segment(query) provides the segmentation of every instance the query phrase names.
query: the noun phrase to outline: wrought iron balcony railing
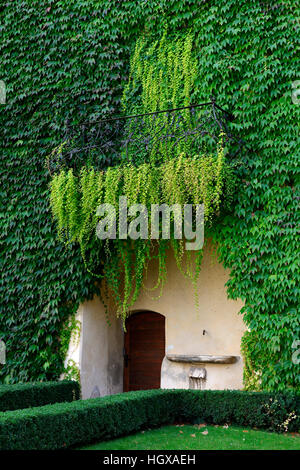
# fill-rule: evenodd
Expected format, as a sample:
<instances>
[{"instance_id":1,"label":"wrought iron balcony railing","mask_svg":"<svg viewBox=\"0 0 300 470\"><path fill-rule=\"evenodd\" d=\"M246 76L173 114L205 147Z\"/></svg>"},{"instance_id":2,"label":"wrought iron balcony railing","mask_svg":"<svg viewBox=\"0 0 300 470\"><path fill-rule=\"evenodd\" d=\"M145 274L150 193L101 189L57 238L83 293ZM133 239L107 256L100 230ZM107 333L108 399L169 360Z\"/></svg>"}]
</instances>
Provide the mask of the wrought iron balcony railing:
<instances>
[{"instance_id":1,"label":"wrought iron balcony railing","mask_svg":"<svg viewBox=\"0 0 300 470\"><path fill-rule=\"evenodd\" d=\"M222 139L222 145L226 146L230 142L230 155L234 156L240 148L243 142L232 134L228 127L228 123L233 120L233 116L218 105L213 98L209 102L149 113L110 118L92 122L85 122L75 126L67 122L61 146L53 151L49 160L49 168L50 174L63 166L69 168L79 169L83 165L88 165L98 168L104 168L110 165L132 160L136 163L140 163L151 160L152 156L159 159L159 155L169 156L183 152L193 155L197 155L202 151L208 151Z\"/></svg>"}]
</instances>

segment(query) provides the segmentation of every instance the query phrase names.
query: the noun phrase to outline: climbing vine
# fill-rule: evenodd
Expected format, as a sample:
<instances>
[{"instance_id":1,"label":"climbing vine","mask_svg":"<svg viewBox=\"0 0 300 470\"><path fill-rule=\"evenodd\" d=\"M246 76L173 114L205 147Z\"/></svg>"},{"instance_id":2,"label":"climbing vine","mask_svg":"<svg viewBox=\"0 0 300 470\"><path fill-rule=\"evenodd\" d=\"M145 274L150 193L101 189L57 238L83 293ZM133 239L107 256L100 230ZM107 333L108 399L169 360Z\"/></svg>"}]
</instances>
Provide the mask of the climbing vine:
<instances>
[{"instance_id":1,"label":"climbing vine","mask_svg":"<svg viewBox=\"0 0 300 470\"><path fill-rule=\"evenodd\" d=\"M192 50L194 38L191 31L184 35L175 35L169 37L166 29L161 39L155 39L143 36L138 39L131 59L129 80L124 89L122 100L123 113L129 114L150 113L192 105L192 95L197 71L195 55ZM129 156L134 162L149 161L154 164L174 158L183 153L193 156L200 149L192 145L192 139L178 139L175 146L171 138L169 141L157 139L153 144L150 152L140 152ZM160 134L160 129L169 129L170 133L174 133L175 128L183 128L186 132L192 124L189 110L184 110L181 115L181 120L174 125L167 114L157 114L154 120L152 115L145 116L143 130L146 139L149 135L155 136ZM132 132L135 122L129 122L127 132ZM194 115L193 122L198 118Z\"/></svg>"},{"instance_id":2,"label":"climbing vine","mask_svg":"<svg viewBox=\"0 0 300 470\"><path fill-rule=\"evenodd\" d=\"M158 277L156 286L162 288L166 279L166 251L171 243L179 269L195 283L197 279L202 255L201 250L197 253L195 264L196 269L192 269L191 264L186 268L183 267L183 241L174 238L174 215L170 240L162 239L162 228L160 224L159 238L156 242L159 253L155 252L154 243L150 238L148 230L151 226L151 204L179 205L182 207L186 204L204 204L204 221L210 227L223 205L222 210L231 201L234 189L234 176L232 167L225 162L223 151L220 147L216 157L203 155L192 158L181 155L158 166L154 166L149 163L135 166L130 163L121 166L109 167L106 172L83 167L79 176L75 176L73 170L63 170L52 178L50 199L53 216L56 222L59 236L68 243L78 241L86 267L91 273L104 279L112 292L117 306L117 313L125 319L140 292L148 261L157 256L159 261ZM110 204L116 209L116 224L119 224L119 199L126 196L127 205L143 204L147 211L146 219L147 233L144 237L140 232L138 240L124 239L126 240L96 240L96 227L99 220L96 209L102 204ZM187 257L191 261L191 256Z\"/></svg>"}]
</instances>

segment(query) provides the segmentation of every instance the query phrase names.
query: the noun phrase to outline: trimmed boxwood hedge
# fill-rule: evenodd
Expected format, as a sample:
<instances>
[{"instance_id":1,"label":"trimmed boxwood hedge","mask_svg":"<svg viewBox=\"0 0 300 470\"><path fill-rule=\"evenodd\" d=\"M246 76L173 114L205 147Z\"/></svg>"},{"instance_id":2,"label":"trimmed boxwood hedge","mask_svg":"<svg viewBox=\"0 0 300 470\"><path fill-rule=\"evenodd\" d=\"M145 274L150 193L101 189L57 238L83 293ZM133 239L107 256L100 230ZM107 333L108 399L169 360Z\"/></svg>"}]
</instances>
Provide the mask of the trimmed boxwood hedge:
<instances>
[{"instance_id":1,"label":"trimmed boxwood hedge","mask_svg":"<svg viewBox=\"0 0 300 470\"><path fill-rule=\"evenodd\" d=\"M231 271L226 290L230 298L244 300L243 317L247 327L244 343L247 386L255 387L258 372L263 390L300 389L299 364L292 362L293 346L300 336L300 325L298 311L300 287L298 224L299 176L297 127L300 109L291 99L293 82L299 80L297 1L227 0L153 0L149 1L89 0L23 0L4 2L5 8L0 8L1 39L0 44L0 77L7 85L7 104L0 106L0 162L2 211L0 215L1 227L0 337L6 344L6 364L0 367L0 381L56 380L63 371L66 339L70 315L77 311L78 304L97 294L98 282L83 268L79 246L70 243L67 250L57 239L49 209L48 171L45 167L45 158L64 136L66 117L75 127L87 120L97 120L121 113L120 99L128 79L130 57L137 39L143 37L161 38L167 26L168 39L190 31L195 36L194 51L198 64L193 103L201 103L214 93L220 105L235 115L229 129L256 151L249 155L248 168L241 167L240 187L231 212L218 226L216 234L222 262ZM245 160L246 155L242 151L236 158ZM139 96L137 89L134 104Z\"/></svg>"},{"instance_id":2,"label":"trimmed boxwood hedge","mask_svg":"<svg viewBox=\"0 0 300 470\"><path fill-rule=\"evenodd\" d=\"M114 438L137 431L144 428L151 428L178 421L197 422L203 421L207 423L220 424L229 423L242 426L254 426L274 431L283 431L282 424L294 414L298 417L289 421L288 431L298 430L300 426L300 397L293 394L262 393L235 391L156 390L145 391L131 392L107 397L76 401L72 403L59 403L31 409L0 413L0 449L6 450L29 449L59 449Z\"/></svg>"},{"instance_id":3,"label":"trimmed boxwood hedge","mask_svg":"<svg viewBox=\"0 0 300 470\"><path fill-rule=\"evenodd\" d=\"M80 398L80 386L77 382L69 380L63 380L65 381L20 384L10 385L0 385L0 411L3 412L9 410L16 410L20 409L40 406L62 402L71 402Z\"/></svg>"}]
</instances>

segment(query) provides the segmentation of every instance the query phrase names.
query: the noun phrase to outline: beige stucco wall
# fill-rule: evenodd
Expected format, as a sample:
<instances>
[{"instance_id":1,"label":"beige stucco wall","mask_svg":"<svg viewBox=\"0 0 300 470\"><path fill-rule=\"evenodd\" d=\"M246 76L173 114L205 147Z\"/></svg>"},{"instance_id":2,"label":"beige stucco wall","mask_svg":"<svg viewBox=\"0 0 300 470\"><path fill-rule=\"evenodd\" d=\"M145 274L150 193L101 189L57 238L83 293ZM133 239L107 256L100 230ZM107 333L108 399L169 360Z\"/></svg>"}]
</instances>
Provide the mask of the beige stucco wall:
<instances>
[{"instance_id":1,"label":"beige stucco wall","mask_svg":"<svg viewBox=\"0 0 300 470\"><path fill-rule=\"evenodd\" d=\"M151 310L164 315L166 319L166 354L197 355L231 355L240 356L240 343L245 327L239 311L243 305L241 301L227 300L225 284L230 273L210 255L210 248L205 248L201 271L197 286L199 297L199 307L195 305L193 286L178 270L172 252L168 257L167 267L168 271L167 281L161 297L157 299L152 299L152 294L144 289L134 307L134 311ZM82 387L84 398L91 396L97 387L101 395L122 392L123 370L123 335L121 324L112 313L110 317L111 326L107 325L103 305L96 297L93 301L85 302L81 307L82 329L80 347L80 363ZM240 358L236 364L203 364L208 374L204 386L211 389L242 388L242 362ZM170 362L165 357L162 367L161 388L189 388L189 372L192 365ZM157 266L153 265L149 269L146 284L149 288L155 284L157 273Z\"/></svg>"}]
</instances>

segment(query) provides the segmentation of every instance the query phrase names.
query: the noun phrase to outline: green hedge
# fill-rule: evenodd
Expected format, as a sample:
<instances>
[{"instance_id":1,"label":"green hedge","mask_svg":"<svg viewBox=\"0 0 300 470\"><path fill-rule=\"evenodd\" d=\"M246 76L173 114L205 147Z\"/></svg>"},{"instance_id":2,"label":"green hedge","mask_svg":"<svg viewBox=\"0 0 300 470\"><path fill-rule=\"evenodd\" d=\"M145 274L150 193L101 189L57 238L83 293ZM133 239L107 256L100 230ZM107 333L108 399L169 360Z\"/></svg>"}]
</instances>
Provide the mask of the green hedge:
<instances>
[{"instance_id":1,"label":"green hedge","mask_svg":"<svg viewBox=\"0 0 300 470\"><path fill-rule=\"evenodd\" d=\"M234 391L153 390L145 391L131 392L107 397L76 401L72 403L59 403L31 409L0 413L0 449L12 450L21 449L56 449L109 439L134 432L144 428L154 427L178 421L199 422L204 422L217 424L230 423L235 425L254 426L274 431L284 431L282 425L293 413L297 414L297 419L289 420L288 431L298 430L300 426L300 396L291 394L262 393Z\"/></svg>"},{"instance_id":2,"label":"green hedge","mask_svg":"<svg viewBox=\"0 0 300 470\"><path fill-rule=\"evenodd\" d=\"M0 412L40 406L62 402L71 402L80 398L80 385L74 381L63 380L65 381L36 383L32 383L9 385L0 385Z\"/></svg>"}]
</instances>

